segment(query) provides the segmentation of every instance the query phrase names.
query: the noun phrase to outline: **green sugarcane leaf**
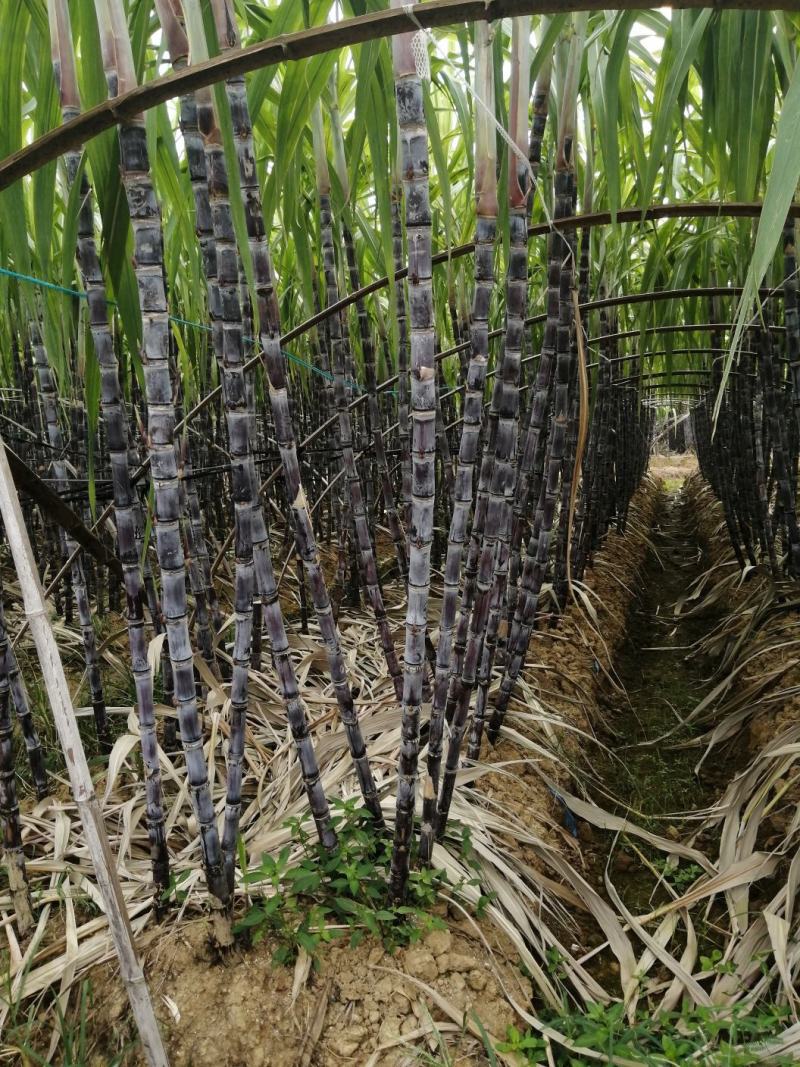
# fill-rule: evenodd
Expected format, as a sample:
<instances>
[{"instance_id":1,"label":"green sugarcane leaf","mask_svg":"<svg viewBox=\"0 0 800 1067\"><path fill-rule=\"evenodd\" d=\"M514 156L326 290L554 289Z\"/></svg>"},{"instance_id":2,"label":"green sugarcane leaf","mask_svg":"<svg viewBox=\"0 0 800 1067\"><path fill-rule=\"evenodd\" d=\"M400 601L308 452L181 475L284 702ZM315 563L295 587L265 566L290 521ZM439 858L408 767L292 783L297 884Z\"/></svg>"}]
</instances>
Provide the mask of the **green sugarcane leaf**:
<instances>
[{"instance_id":1,"label":"green sugarcane leaf","mask_svg":"<svg viewBox=\"0 0 800 1067\"><path fill-rule=\"evenodd\" d=\"M644 208L650 201L659 168L662 164L670 127L674 122L676 104L689 70L698 53L704 32L713 13L710 9L696 13L688 11L674 11L661 62L658 69L653 107L653 128L650 141L650 153L643 183L640 193L640 202Z\"/></svg>"},{"instance_id":2,"label":"green sugarcane leaf","mask_svg":"<svg viewBox=\"0 0 800 1067\"><path fill-rule=\"evenodd\" d=\"M240 919L236 921L235 928L236 932L246 931L262 924L267 918L266 914L261 908L253 907Z\"/></svg>"},{"instance_id":3,"label":"green sugarcane leaf","mask_svg":"<svg viewBox=\"0 0 800 1067\"><path fill-rule=\"evenodd\" d=\"M356 97L356 113L365 125L372 169L375 176L375 190L381 242L382 260L377 260L382 273L391 278L394 273L392 240L391 193L390 175L393 169L386 130L391 128L383 90L383 74L377 65L370 81L364 83L367 87L371 86L375 99L375 105L370 103L368 87L363 98L358 96L362 82L359 74ZM388 293L390 306L393 310L391 318L393 334L392 351L397 350L395 303L395 292L393 284Z\"/></svg>"},{"instance_id":4,"label":"green sugarcane leaf","mask_svg":"<svg viewBox=\"0 0 800 1067\"><path fill-rule=\"evenodd\" d=\"M618 17L612 45L605 69L602 120L598 122L598 131L601 142L612 222L616 222L616 215L621 203L620 142L618 127L620 88L620 78L630 29L636 17L636 12L622 12Z\"/></svg>"},{"instance_id":5,"label":"green sugarcane leaf","mask_svg":"<svg viewBox=\"0 0 800 1067\"><path fill-rule=\"evenodd\" d=\"M240 832L237 836L236 848L239 865L242 875L246 877L248 870L248 859L246 845L243 837Z\"/></svg>"},{"instance_id":6,"label":"green sugarcane leaf","mask_svg":"<svg viewBox=\"0 0 800 1067\"><path fill-rule=\"evenodd\" d=\"M287 172L292 162L296 151L309 123L313 107L321 98L337 59L336 52L321 55L289 65L285 70L277 117L275 167L268 186L271 192L269 203L265 203L265 223L270 226L277 206L279 192L281 197L295 196L295 190L287 184Z\"/></svg>"},{"instance_id":7,"label":"green sugarcane leaf","mask_svg":"<svg viewBox=\"0 0 800 1067\"><path fill-rule=\"evenodd\" d=\"M70 189L67 201L64 206L61 252L61 275L60 284L66 289L78 288L75 251L77 244L77 240L81 199L81 183L86 163L85 153L81 159L75 179ZM62 315L66 320L74 314L75 298L64 294L60 301Z\"/></svg>"},{"instance_id":8,"label":"green sugarcane leaf","mask_svg":"<svg viewBox=\"0 0 800 1067\"><path fill-rule=\"evenodd\" d=\"M127 200L120 176L117 135L114 129L89 139L86 150L94 191L101 217L103 262L110 296L115 297L129 351L138 353L141 337L141 319L137 286L131 260L132 240ZM80 41L82 61L78 69L83 106L90 107L107 99L107 89L102 65L100 43L92 0L75 0L74 27Z\"/></svg>"},{"instance_id":9,"label":"green sugarcane leaf","mask_svg":"<svg viewBox=\"0 0 800 1067\"><path fill-rule=\"evenodd\" d=\"M145 528L143 535L140 559L140 565L143 569L149 548L152 534L155 496L155 489L154 484L151 480L148 489Z\"/></svg>"},{"instance_id":10,"label":"green sugarcane leaf","mask_svg":"<svg viewBox=\"0 0 800 1067\"><path fill-rule=\"evenodd\" d=\"M756 194L760 174L764 161L764 156L759 154L765 117L771 128L774 111L774 99L771 89L774 84L771 77L767 84L768 67L771 50L771 20L767 12L740 12L740 30L737 40L736 68L739 72L736 108L730 111L736 116L733 124L732 153L735 177L734 188L736 199L751 200Z\"/></svg>"},{"instance_id":11,"label":"green sugarcane leaf","mask_svg":"<svg viewBox=\"0 0 800 1067\"><path fill-rule=\"evenodd\" d=\"M275 10L261 12L255 7L248 12L250 19L256 22L256 32L252 42L269 39L301 28L304 23L302 6L295 0L283 0ZM248 105L253 118L260 115L266 98L279 67L274 64L255 71L248 83ZM314 25L319 25L327 19L333 0L316 0L311 12L309 22Z\"/></svg>"},{"instance_id":12,"label":"green sugarcane leaf","mask_svg":"<svg viewBox=\"0 0 800 1067\"><path fill-rule=\"evenodd\" d=\"M777 126L772 166L768 179L754 246L737 309L732 339L724 364L721 386L714 407L714 420L718 415L723 391L728 379L734 356L740 347L742 336L750 315L750 310L757 298L759 288L775 255L789 208L800 180L800 140L797 136L797 130L800 126L800 63L796 63L789 89L784 100Z\"/></svg>"},{"instance_id":13,"label":"green sugarcane leaf","mask_svg":"<svg viewBox=\"0 0 800 1067\"><path fill-rule=\"evenodd\" d=\"M433 158L439 193L442 199L443 207L443 225L445 237L446 247L453 245L452 220L452 204L446 155L441 137L437 113L432 105L430 92L427 88L424 92L424 108L428 130L430 151Z\"/></svg>"},{"instance_id":14,"label":"green sugarcane leaf","mask_svg":"<svg viewBox=\"0 0 800 1067\"><path fill-rule=\"evenodd\" d=\"M46 277L50 274L51 251L54 234L53 220L55 213L55 187L57 167L55 160L36 170L32 178L33 220L37 256L41 273ZM36 105L33 116L33 131L35 137L39 137L57 125L59 118L56 89L50 59L50 44L48 35L42 36L37 32L40 42L36 58L38 71L31 76L36 78Z\"/></svg>"},{"instance_id":15,"label":"green sugarcane leaf","mask_svg":"<svg viewBox=\"0 0 800 1067\"><path fill-rule=\"evenodd\" d=\"M22 90L25 54L25 41L29 26L29 20L26 9L16 5L6 5L2 10L2 39L7 50L7 65L0 83L0 155L9 155L20 148L23 142L22 123ZM31 262L27 231L27 217L23 181L18 181L0 194L0 216L3 220L2 235L5 250L17 272L31 274ZM29 287L21 286L20 299L29 314L35 314L33 294Z\"/></svg>"},{"instance_id":16,"label":"green sugarcane leaf","mask_svg":"<svg viewBox=\"0 0 800 1067\"><path fill-rule=\"evenodd\" d=\"M356 72L354 110L354 116L346 137L346 150L348 162L348 178L351 191L359 187L359 171L363 163L363 151L368 135L368 127L371 122L379 122L386 111L384 93L375 86L376 71L381 58L382 42L377 40L368 42L354 49L353 56ZM341 63L338 68L341 76Z\"/></svg>"},{"instance_id":17,"label":"green sugarcane leaf","mask_svg":"<svg viewBox=\"0 0 800 1067\"><path fill-rule=\"evenodd\" d=\"M311 242L309 238L308 216L304 214L300 216L294 216L291 220L291 226L294 243L294 249L305 310L309 316L314 312L313 282L314 276L314 259Z\"/></svg>"},{"instance_id":18,"label":"green sugarcane leaf","mask_svg":"<svg viewBox=\"0 0 800 1067\"><path fill-rule=\"evenodd\" d=\"M457 141L456 151L459 145L464 148L474 145L474 126L470 105L466 91L450 76L446 69L442 69L438 77L444 87L455 110L458 120L460 137ZM466 159L468 178L468 192L474 181L474 162L472 152L468 152ZM476 106L481 106L476 100Z\"/></svg>"},{"instance_id":19,"label":"green sugarcane leaf","mask_svg":"<svg viewBox=\"0 0 800 1067\"><path fill-rule=\"evenodd\" d=\"M553 52L572 15L566 14L556 14L549 17L548 23L531 59L530 85L533 86L545 62L552 58Z\"/></svg>"}]
</instances>

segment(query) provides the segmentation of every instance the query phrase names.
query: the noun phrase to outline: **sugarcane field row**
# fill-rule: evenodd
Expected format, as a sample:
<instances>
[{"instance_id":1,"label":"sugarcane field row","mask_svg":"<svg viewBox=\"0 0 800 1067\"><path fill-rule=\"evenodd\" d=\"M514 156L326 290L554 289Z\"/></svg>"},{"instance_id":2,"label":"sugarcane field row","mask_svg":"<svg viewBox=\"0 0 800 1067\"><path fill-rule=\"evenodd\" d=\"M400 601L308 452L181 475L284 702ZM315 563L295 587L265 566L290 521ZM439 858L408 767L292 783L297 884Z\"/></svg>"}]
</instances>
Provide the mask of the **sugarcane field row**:
<instances>
[{"instance_id":1,"label":"sugarcane field row","mask_svg":"<svg viewBox=\"0 0 800 1067\"><path fill-rule=\"evenodd\" d=\"M653 9L565 0L0 0L0 581L0 1063L76 1067L457 1067L793 1063L800 1058L800 615L800 330L796 228L800 174L800 0L689 0Z\"/></svg>"}]
</instances>

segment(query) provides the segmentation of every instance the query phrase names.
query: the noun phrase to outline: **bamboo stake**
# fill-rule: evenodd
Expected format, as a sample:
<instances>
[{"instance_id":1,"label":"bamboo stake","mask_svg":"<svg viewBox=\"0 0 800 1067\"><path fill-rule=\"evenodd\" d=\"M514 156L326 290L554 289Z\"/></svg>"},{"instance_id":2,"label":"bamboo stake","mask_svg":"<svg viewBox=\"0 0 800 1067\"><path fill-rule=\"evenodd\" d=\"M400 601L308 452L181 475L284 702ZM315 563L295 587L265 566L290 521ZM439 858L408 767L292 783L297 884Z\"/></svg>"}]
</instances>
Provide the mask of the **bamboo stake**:
<instances>
[{"instance_id":1,"label":"bamboo stake","mask_svg":"<svg viewBox=\"0 0 800 1067\"><path fill-rule=\"evenodd\" d=\"M169 1067L143 971L133 944L133 937L112 851L106 834L99 803L86 759L59 652L49 620L34 557L3 445L0 438L0 510L23 597L25 612L34 641L54 721L70 779L73 796L77 805L120 966L120 973L127 992L147 1063L154 1067Z\"/></svg>"}]
</instances>

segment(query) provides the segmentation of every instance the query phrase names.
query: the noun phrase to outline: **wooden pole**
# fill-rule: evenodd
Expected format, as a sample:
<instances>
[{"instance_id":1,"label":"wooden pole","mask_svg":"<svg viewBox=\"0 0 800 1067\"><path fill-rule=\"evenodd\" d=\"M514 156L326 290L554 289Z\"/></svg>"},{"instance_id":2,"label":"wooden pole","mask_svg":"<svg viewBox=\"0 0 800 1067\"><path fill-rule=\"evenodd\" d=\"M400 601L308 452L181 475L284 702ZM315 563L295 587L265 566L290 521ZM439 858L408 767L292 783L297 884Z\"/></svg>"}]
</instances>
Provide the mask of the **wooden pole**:
<instances>
[{"instance_id":1,"label":"wooden pole","mask_svg":"<svg viewBox=\"0 0 800 1067\"><path fill-rule=\"evenodd\" d=\"M48 616L42 589L3 442L0 437L0 510L23 597L26 617L33 637L53 717L69 775L73 796L77 804L118 960L147 1063L152 1067L169 1067L141 964L135 950L126 907L117 875L116 864L105 830L102 815L83 748L64 670Z\"/></svg>"}]
</instances>

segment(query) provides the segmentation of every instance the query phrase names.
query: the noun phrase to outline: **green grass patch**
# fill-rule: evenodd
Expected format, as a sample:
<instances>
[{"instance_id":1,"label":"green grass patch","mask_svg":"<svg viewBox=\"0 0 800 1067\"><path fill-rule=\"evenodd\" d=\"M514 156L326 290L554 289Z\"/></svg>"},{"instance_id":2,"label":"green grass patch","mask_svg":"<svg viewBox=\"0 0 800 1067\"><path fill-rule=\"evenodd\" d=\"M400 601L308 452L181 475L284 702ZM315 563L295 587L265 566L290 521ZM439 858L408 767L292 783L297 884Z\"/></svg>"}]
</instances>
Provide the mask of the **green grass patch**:
<instances>
[{"instance_id":1,"label":"green grass patch","mask_svg":"<svg viewBox=\"0 0 800 1067\"><path fill-rule=\"evenodd\" d=\"M550 1039L549 1050L555 1063L567 1067L593 1067L597 1060L581 1054L581 1049L601 1053L613 1062L620 1059L654 1066L693 1063L705 1067L745 1067L756 1062L754 1054L759 1045L785 1030L789 1016L789 1008L771 1004L761 1006L749 1013L742 1007L698 1007L680 1012L652 1013L646 1005L639 1008L633 1021L629 1021L621 1002L609 1005L593 1004L584 1012L540 1016L543 1023L569 1040L571 1049ZM529 1064L549 1064L547 1040L535 1031L521 1031L511 1026L505 1041L497 1051L520 1053ZM777 1067L794 1063L793 1057L772 1055L767 1062Z\"/></svg>"}]
</instances>

